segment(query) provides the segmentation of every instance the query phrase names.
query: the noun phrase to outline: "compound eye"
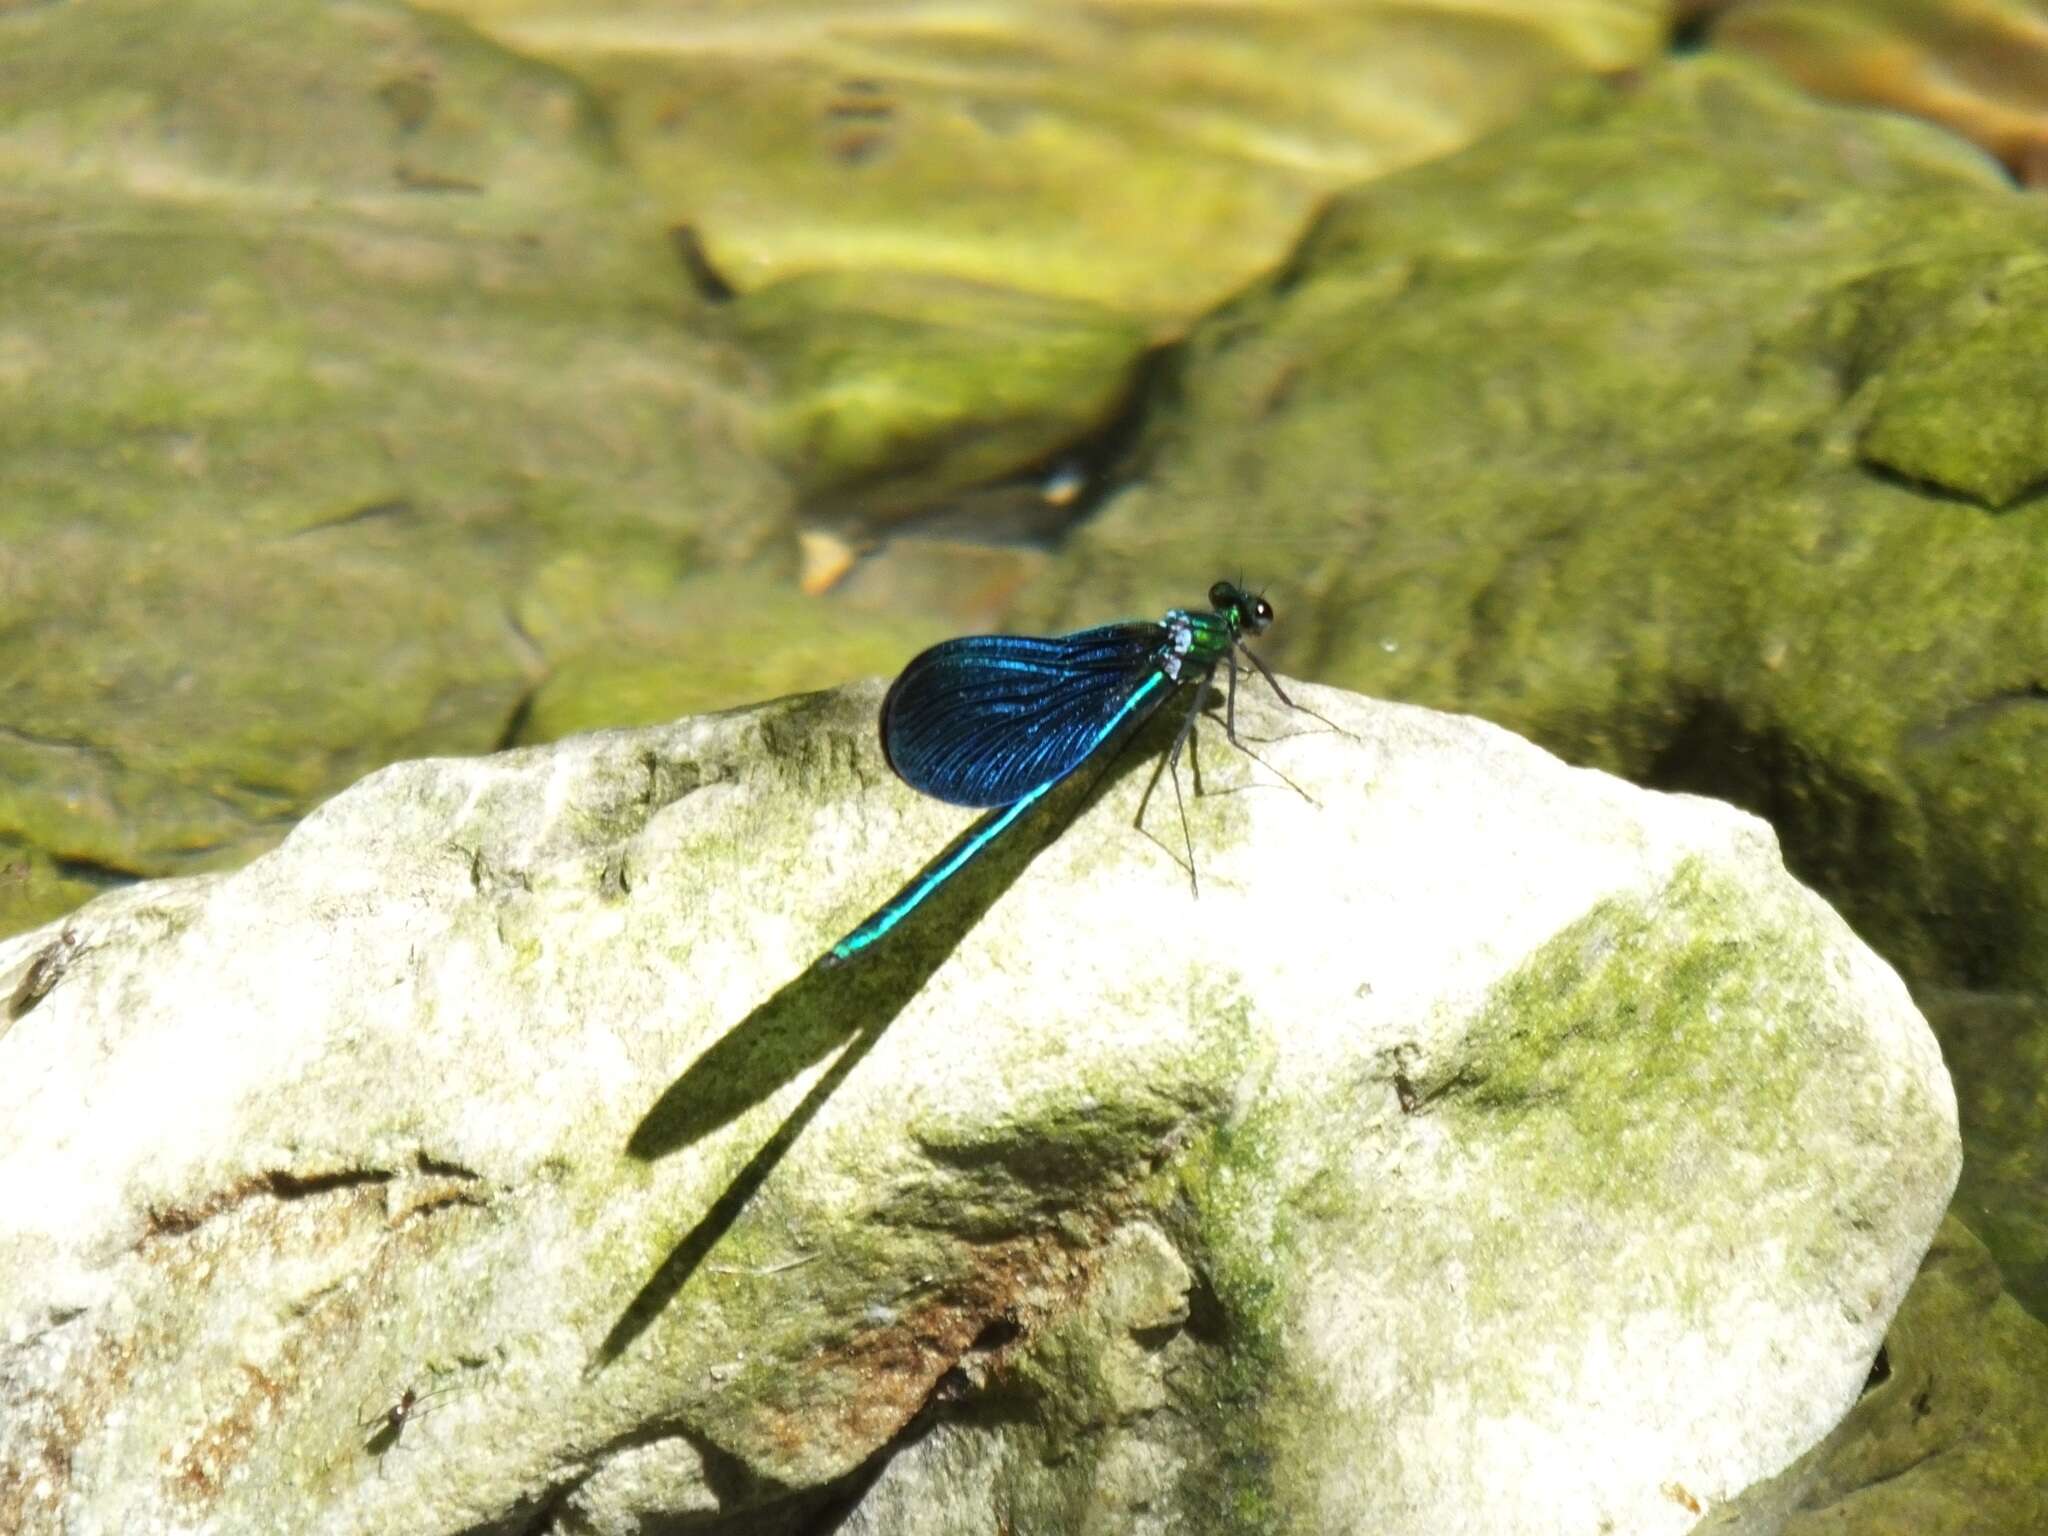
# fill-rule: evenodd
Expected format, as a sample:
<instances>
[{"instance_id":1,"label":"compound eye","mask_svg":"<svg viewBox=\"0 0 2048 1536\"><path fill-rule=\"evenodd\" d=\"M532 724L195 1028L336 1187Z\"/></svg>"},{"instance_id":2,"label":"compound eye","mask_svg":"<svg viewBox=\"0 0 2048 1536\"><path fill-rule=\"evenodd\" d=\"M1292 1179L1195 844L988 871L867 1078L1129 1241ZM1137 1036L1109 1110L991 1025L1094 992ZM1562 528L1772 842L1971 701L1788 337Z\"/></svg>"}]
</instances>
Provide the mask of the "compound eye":
<instances>
[{"instance_id":1,"label":"compound eye","mask_svg":"<svg viewBox=\"0 0 2048 1536\"><path fill-rule=\"evenodd\" d=\"M1272 622L1274 614L1271 604L1261 597L1254 600L1253 607L1253 618L1258 627L1263 628Z\"/></svg>"}]
</instances>

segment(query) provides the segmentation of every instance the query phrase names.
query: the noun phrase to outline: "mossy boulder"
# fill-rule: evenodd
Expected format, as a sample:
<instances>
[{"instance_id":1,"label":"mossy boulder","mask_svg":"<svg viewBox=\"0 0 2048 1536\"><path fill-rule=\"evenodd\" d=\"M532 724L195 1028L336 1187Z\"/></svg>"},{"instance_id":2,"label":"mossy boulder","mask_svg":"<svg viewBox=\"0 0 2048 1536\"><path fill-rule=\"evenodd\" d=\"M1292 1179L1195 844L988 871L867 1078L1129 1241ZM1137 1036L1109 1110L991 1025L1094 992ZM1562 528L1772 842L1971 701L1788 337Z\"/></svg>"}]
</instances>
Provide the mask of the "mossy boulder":
<instances>
[{"instance_id":1,"label":"mossy boulder","mask_svg":"<svg viewBox=\"0 0 2048 1536\"><path fill-rule=\"evenodd\" d=\"M1930 992L1921 1004L1941 1040L1956 1084L1965 1148L1964 1172L1954 1211L1994 1253L2009 1292L2038 1318L2048 1319L2048 1132L2048 1002L2037 995Z\"/></svg>"},{"instance_id":2,"label":"mossy boulder","mask_svg":"<svg viewBox=\"0 0 2048 1536\"><path fill-rule=\"evenodd\" d=\"M915 9L857 11L875 51L846 53L845 18L758 5L672 49L602 11L556 16L524 4L472 6L476 23L391 3L102 0L0 12L0 783L0 933L41 921L127 879L238 864L363 770L409 754L473 751L608 717L643 719L883 670L945 624L856 606L809 615L761 593L793 579L797 514L863 527L933 510L1039 530L1069 502L1027 492L953 505L963 487L1033 472L1111 415L1158 336L1280 254L1330 186L1454 147L1558 78L1634 65L1657 46L1658 6L1645 2L1483 17L1388 6L1316 19L1004 10L965 35ZM1360 115L1359 64L1428 83L1430 109Z\"/></svg>"},{"instance_id":3,"label":"mossy boulder","mask_svg":"<svg viewBox=\"0 0 2048 1536\"><path fill-rule=\"evenodd\" d=\"M762 444L787 469L811 520L884 524L931 512L948 496L1037 467L1104 430L1132 392L1149 340L1143 325L1094 304L956 282L926 274L866 272L795 277L770 285L732 304L733 330L766 372L773 403L764 413ZM1041 517L1065 521L1057 504Z\"/></svg>"},{"instance_id":4,"label":"mossy boulder","mask_svg":"<svg viewBox=\"0 0 2048 1536\"><path fill-rule=\"evenodd\" d=\"M1475 712L1637 781L1722 795L1770 817L1791 862L1918 984L2048 991L2048 521L2034 366L2048 351L2048 310L2019 301L2039 283L2048 209L2015 191L1997 167L1933 128L1881 114L1818 106L1748 67L1708 58L1674 63L1624 88L1586 86L1467 152L1339 197L1285 268L1193 332L1110 498L1018 620L1057 626L1185 602L1221 573L1266 581L1280 612L1270 650L1295 668L1383 695Z\"/></svg>"},{"instance_id":5,"label":"mossy boulder","mask_svg":"<svg viewBox=\"0 0 2048 1536\"><path fill-rule=\"evenodd\" d=\"M584 87L552 67L514 57L458 23L391 5L100 2L0 14L0 863L23 872L0 886L0 932L21 928L123 879L242 863L313 805L385 760L437 752L479 752L519 731L528 697L556 665L675 596L676 573L787 565L788 488L754 448L747 364L697 302ZM565 561L597 564L574 610L552 609L544 637L522 625ZM745 612L708 581L689 614L694 626L739 627Z\"/></svg>"}]
</instances>

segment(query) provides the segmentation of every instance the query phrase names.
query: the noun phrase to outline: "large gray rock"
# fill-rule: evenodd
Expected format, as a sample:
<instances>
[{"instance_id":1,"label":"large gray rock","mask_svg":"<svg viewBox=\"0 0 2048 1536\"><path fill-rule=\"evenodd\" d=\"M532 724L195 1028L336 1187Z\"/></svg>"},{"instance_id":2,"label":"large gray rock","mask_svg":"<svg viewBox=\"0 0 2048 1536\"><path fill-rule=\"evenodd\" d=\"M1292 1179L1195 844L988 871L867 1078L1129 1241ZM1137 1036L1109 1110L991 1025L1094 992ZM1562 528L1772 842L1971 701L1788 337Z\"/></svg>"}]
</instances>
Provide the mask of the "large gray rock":
<instances>
[{"instance_id":1,"label":"large gray rock","mask_svg":"<svg viewBox=\"0 0 2048 1536\"><path fill-rule=\"evenodd\" d=\"M1 948L0 1527L29 1533L773 1530L911 1531L1676 1532L1819 1442L1855 1398L1957 1177L1954 1100L1932 1039L1893 973L1784 870L1764 824L1715 802L1641 792L1479 723L1302 687L1343 734L1256 703L1244 711L1263 766L1209 743L1206 793L1188 805L1202 894L1191 899L1168 794L1131 830L1145 764L1053 798L1042 819L853 966L809 966L966 816L895 784L873 743L874 686L488 758L404 763L362 780L245 870L124 890ZM428 1397L402 1435L364 1423L410 1388Z\"/></svg>"}]
</instances>

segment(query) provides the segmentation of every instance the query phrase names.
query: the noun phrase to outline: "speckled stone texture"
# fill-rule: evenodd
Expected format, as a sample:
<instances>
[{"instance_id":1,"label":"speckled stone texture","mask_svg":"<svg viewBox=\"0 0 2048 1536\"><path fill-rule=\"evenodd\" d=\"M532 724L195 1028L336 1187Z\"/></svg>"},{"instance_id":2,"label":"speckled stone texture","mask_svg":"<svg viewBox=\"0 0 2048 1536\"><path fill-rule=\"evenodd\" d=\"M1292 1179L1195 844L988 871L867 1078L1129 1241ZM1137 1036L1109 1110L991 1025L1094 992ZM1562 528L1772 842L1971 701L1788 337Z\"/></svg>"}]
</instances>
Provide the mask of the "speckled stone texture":
<instances>
[{"instance_id":1,"label":"speckled stone texture","mask_svg":"<svg viewBox=\"0 0 2048 1536\"><path fill-rule=\"evenodd\" d=\"M1932 1038L1895 975L1784 870L1765 825L1714 801L1642 792L1478 722L1292 684L1336 729L1250 698L1239 718L1263 765L1208 739L1204 793L1188 806L1203 888L1192 898L1164 798L1133 831L1146 758L1056 795L999 850L854 966L810 963L968 819L889 779L872 735L879 685L492 757L399 764L360 782L239 873L139 886L0 947L0 1124L0 1525L33 1536L206 1529L222 1536L517 1528L916 1531L1536 1533L1679 1533L1820 1442L1855 1398L1956 1180L1955 1103ZM408 1388L439 1394L394 1443L371 1419Z\"/></svg>"}]
</instances>

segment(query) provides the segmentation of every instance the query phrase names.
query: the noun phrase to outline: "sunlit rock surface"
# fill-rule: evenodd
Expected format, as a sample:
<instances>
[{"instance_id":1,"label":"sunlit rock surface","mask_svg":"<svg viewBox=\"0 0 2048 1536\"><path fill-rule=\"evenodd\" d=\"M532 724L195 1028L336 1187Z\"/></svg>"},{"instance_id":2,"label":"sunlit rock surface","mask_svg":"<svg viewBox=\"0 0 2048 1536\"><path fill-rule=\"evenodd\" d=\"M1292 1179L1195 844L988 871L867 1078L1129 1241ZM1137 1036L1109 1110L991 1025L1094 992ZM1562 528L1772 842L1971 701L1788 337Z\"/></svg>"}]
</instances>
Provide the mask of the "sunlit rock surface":
<instances>
[{"instance_id":1,"label":"sunlit rock surface","mask_svg":"<svg viewBox=\"0 0 2048 1536\"><path fill-rule=\"evenodd\" d=\"M1955 1103L1932 1038L1895 975L1783 869L1764 825L1711 800L1655 795L1561 763L1493 726L1292 683L1339 730L1248 697L1239 717L1263 764L1205 734L1205 793L1188 805L1202 894L1191 896L1168 799L1132 830L1148 762L1137 751L1094 790L1078 783L858 965L808 967L967 819L893 781L880 758L875 685L494 757L402 763L362 781L241 872L134 887L0 948L0 1491L0 1526L25 1533L629 1530L1070 1531L1678 1532L1818 1443L1855 1398L1956 1179ZM411 1387L424 1410L395 1436L373 1419Z\"/></svg>"},{"instance_id":2,"label":"sunlit rock surface","mask_svg":"<svg viewBox=\"0 0 2048 1536\"><path fill-rule=\"evenodd\" d=\"M575 74L606 104L622 152L673 219L693 225L713 266L744 293L779 278L824 270L908 270L1090 301L1177 324L1281 259L1317 201L1331 190L1448 152L1512 117L1559 80L1638 67L1663 49L1665 0L1350 0L1222 6L1190 0L990 0L965 8L910 0L725 0L713 5L667 6L636 0L439 0L509 47Z\"/></svg>"},{"instance_id":3,"label":"sunlit rock surface","mask_svg":"<svg viewBox=\"0 0 2048 1536\"><path fill-rule=\"evenodd\" d=\"M1761 58L1819 96L1886 107L1936 121L1985 147L2031 186L2048 179L2048 12L2032 0L1736 0L1715 20L1710 35L1713 46Z\"/></svg>"},{"instance_id":4,"label":"sunlit rock surface","mask_svg":"<svg viewBox=\"0 0 2048 1536\"><path fill-rule=\"evenodd\" d=\"M557 66L589 87L623 159L685 243L704 287L735 298L735 321L762 349L777 399L763 442L802 493L806 521L858 533L948 514L983 522L991 539L1061 527L1060 505L975 504L963 514L950 498L980 477L1036 471L1061 446L1105 427L1148 347L1282 260L1322 199L1337 189L1445 154L1513 117L1560 82L1639 67L1661 51L1666 25L1660 0L1423 0L1218 6L1198 0L996 0L963 9L896 0L725 0L718 5L451 0L437 8L465 18L512 51Z\"/></svg>"}]
</instances>

